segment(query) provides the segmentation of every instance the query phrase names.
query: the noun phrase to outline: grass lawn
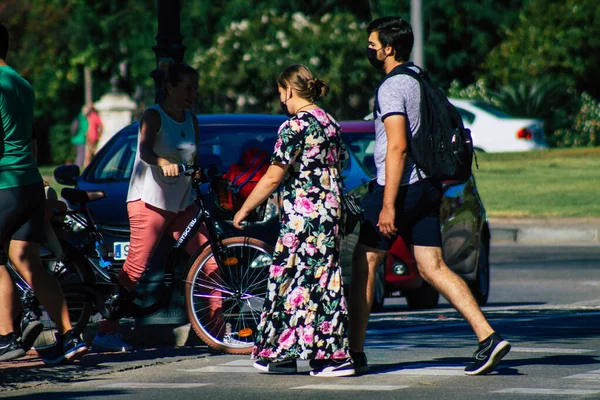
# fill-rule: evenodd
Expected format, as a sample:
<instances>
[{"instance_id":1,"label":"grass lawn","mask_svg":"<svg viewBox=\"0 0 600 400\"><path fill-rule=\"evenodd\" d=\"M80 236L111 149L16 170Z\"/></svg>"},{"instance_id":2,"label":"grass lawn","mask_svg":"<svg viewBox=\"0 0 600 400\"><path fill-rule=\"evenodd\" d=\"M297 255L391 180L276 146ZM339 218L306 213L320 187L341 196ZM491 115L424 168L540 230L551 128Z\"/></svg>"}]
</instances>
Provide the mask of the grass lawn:
<instances>
[{"instance_id":1,"label":"grass lawn","mask_svg":"<svg viewBox=\"0 0 600 400\"><path fill-rule=\"evenodd\" d=\"M49 182L51 187L55 189L60 197L60 191L65 187L71 187L69 186L64 186L58 183L54 180L53 172L56 167L57 166L51 166L43 165L45 166L40 166L39 169L43 179L48 182Z\"/></svg>"},{"instance_id":2,"label":"grass lawn","mask_svg":"<svg viewBox=\"0 0 600 400\"><path fill-rule=\"evenodd\" d=\"M519 153L478 154L479 169L474 171L479 191L489 216L494 217L600 217L600 148L583 148L581 149L556 149Z\"/></svg>"},{"instance_id":3,"label":"grass lawn","mask_svg":"<svg viewBox=\"0 0 600 400\"><path fill-rule=\"evenodd\" d=\"M581 149L556 149L519 153L486 153L478 154L479 169L474 170L478 188L489 216L494 217L600 217L600 148L585 148ZM53 166L44 166L39 169L43 176L59 194L63 186L53 180Z\"/></svg>"}]
</instances>

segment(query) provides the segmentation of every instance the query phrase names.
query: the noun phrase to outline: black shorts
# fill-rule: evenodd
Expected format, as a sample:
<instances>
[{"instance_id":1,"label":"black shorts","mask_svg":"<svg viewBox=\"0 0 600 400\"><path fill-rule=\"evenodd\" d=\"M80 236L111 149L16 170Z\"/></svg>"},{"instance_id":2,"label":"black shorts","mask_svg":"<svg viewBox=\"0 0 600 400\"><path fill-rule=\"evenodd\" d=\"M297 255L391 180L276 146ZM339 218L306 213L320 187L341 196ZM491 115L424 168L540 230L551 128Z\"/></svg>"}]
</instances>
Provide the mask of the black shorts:
<instances>
[{"instance_id":1,"label":"black shorts","mask_svg":"<svg viewBox=\"0 0 600 400\"><path fill-rule=\"evenodd\" d=\"M384 187L373 180L370 184L368 193L363 197L361 204L364 212L360 230L359 242L367 246L381 250L389 250L399 235L407 245L442 247L439 211L443 192L441 184L438 180L426 179L415 183L400 187L396 203L396 212L395 225L398 230L396 235L387 238L382 234L377 226L381 210L383 205Z\"/></svg>"},{"instance_id":2,"label":"black shorts","mask_svg":"<svg viewBox=\"0 0 600 400\"><path fill-rule=\"evenodd\" d=\"M43 183L39 182L34 184L0 190L0 265L6 264L6 256L4 252L3 245L11 240L16 240L40 243L45 242L44 223L44 217L45 195Z\"/></svg>"}]
</instances>

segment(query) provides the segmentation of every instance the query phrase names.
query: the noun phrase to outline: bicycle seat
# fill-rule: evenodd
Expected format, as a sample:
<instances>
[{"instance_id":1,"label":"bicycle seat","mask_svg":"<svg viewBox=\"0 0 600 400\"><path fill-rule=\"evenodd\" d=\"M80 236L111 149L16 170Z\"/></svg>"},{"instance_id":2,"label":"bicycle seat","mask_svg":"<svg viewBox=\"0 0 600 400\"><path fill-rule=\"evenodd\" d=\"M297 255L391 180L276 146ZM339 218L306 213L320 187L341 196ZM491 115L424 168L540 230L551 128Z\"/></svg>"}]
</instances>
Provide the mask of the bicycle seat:
<instances>
[{"instance_id":1,"label":"bicycle seat","mask_svg":"<svg viewBox=\"0 0 600 400\"><path fill-rule=\"evenodd\" d=\"M106 193L103 191L86 191L75 189L68 188L64 188L61 192L61 196L66 200L73 204L78 205L84 205L89 202L95 201L106 197Z\"/></svg>"}]
</instances>

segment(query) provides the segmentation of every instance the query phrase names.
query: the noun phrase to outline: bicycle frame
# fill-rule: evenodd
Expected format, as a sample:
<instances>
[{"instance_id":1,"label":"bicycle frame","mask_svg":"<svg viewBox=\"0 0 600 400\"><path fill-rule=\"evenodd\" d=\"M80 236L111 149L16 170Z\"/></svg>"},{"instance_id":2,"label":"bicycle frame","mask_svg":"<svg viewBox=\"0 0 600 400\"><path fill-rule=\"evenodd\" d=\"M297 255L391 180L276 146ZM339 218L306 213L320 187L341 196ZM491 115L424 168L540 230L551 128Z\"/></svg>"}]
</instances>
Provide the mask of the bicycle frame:
<instances>
[{"instance_id":1,"label":"bicycle frame","mask_svg":"<svg viewBox=\"0 0 600 400\"><path fill-rule=\"evenodd\" d=\"M172 282L172 277L175 266L173 260L177 258L171 257L185 247L190 238L195 235L202 224L204 224L208 233L208 242L200 249L204 249L209 246L213 249L213 253L216 254L215 261L219 269L224 269L223 258L225 251L222 245L222 241L225 236L220 226L213 213L213 200L214 193L209 172L204 171L204 176L208 175L208 182L204 181L198 177L192 177L192 185L196 194L194 202L197 206L198 210L196 214L189 223L171 249L168 260L171 260L165 268L165 279L169 275ZM185 171L190 169L195 172L200 169L195 166L186 166ZM184 272L184 276L188 274L189 264ZM183 292L183 285L180 290Z\"/></svg>"},{"instance_id":2,"label":"bicycle frame","mask_svg":"<svg viewBox=\"0 0 600 400\"><path fill-rule=\"evenodd\" d=\"M111 260L109 259L102 233L98 229L85 203L78 208L67 212L61 224L65 224L67 229L59 234L58 229L55 229L60 237L61 245L69 244L68 248L63 249L65 253L73 251L79 252L95 278L93 282L83 285L68 284L62 287L74 291L84 293L95 298L97 310L103 309L101 297L109 293L109 287L118 285ZM191 220L181 235L169 251L167 260L162 271L164 291L156 301L145 307L132 303L128 313L129 316L143 316L155 313L167 307L172 296L172 292L174 277L176 255L181 252L192 236L196 234L201 224L205 224L208 234L208 241L201 249L211 246L215 254L220 256L214 257L219 269L223 268L222 256L225 252L221 243L225 236L214 215L210 196L214 195L210 182L204 181L198 177L192 177L192 185L196 194L194 202L198 208L196 215ZM36 301L33 289L29 286L12 266L8 263L13 274L24 305ZM199 167L189 166L195 171L199 171ZM49 261L55 259L51 257L44 260Z\"/></svg>"}]
</instances>

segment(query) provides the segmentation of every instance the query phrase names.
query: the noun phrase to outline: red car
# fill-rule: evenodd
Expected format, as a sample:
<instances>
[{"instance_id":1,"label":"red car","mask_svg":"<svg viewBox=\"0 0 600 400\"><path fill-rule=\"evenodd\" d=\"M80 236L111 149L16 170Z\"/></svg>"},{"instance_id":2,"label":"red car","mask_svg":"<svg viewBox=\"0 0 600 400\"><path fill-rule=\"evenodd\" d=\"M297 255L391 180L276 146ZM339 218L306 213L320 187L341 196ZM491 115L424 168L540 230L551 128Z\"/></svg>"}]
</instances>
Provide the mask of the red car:
<instances>
[{"instance_id":1,"label":"red car","mask_svg":"<svg viewBox=\"0 0 600 400\"><path fill-rule=\"evenodd\" d=\"M474 177L463 183L444 182L444 193L440 213L442 238L444 258L447 265L467 282L479 304L486 304L489 294L489 286L490 272L489 268L490 232L485 209L478 193ZM419 275L414 257L402 239L398 238L389 252L385 265L381 266L378 276L373 311L382 309L385 298L396 293L405 296L410 309L434 308L438 305L439 293ZM375 129L373 121L349 121L341 123L345 142L354 156L350 161L358 163L371 177L375 176L375 165L373 155L375 144ZM358 226L355 233L346 238L342 246L342 264L345 285L348 289L351 278L351 259L354 246L358 238ZM347 182L346 187L359 198L366 193L368 182L355 183ZM358 168L354 164L346 169Z\"/></svg>"}]
</instances>

